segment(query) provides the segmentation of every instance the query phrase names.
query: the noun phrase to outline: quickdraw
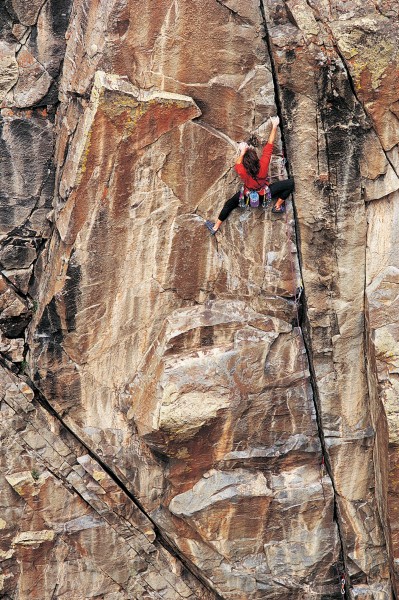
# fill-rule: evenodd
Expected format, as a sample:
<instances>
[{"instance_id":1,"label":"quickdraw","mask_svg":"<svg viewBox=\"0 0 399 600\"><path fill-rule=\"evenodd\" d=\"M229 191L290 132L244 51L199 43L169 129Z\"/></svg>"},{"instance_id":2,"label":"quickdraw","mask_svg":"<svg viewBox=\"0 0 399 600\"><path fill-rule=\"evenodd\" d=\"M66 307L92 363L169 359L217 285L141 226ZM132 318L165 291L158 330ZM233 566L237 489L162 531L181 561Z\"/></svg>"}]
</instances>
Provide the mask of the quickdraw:
<instances>
[{"instance_id":1,"label":"quickdraw","mask_svg":"<svg viewBox=\"0 0 399 600\"><path fill-rule=\"evenodd\" d=\"M334 566L338 576L340 587L340 592L342 596L346 596L346 577L345 573L343 569L343 563L339 562L332 566Z\"/></svg>"},{"instance_id":2,"label":"quickdraw","mask_svg":"<svg viewBox=\"0 0 399 600\"><path fill-rule=\"evenodd\" d=\"M341 576L341 595L344 596L345 594L345 589L346 581L345 576L343 573Z\"/></svg>"}]
</instances>

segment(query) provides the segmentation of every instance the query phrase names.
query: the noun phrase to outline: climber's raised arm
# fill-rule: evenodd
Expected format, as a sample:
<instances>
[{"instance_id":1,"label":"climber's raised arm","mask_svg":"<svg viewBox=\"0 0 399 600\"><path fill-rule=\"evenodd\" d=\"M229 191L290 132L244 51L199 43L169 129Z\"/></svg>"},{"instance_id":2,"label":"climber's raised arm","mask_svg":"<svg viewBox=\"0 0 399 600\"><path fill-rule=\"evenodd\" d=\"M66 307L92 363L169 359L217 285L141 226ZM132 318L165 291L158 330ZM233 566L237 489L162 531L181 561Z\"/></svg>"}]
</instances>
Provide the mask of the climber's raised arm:
<instances>
[{"instance_id":1,"label":"climber's raised arm","mask_svg":"<svg viewBox=\"0 0 399 600\"><path fill-rule=\"evenodd\" d=\"M268 173L270 161L272 156L274 143L276 135L277 128L280 121L278 116L270 118L272 124L272 128L267 142L263 149L262 155L259 162L260 162L258 177L261 178L266 178Z\"/></svg>"},{"instance_id":2,"label":"climber's raised arm","mask_svg":"<svg viewBox=\"0 0 399 600\"><path fill-rule=\"evenodd\" d=\"M280 120L278 116L274 116L276 117L270 117L270 120L272 124L272 128L268 139L268 144L273 144L275 140L277 128L279 124Z\"/></svg>"}]
</instances>

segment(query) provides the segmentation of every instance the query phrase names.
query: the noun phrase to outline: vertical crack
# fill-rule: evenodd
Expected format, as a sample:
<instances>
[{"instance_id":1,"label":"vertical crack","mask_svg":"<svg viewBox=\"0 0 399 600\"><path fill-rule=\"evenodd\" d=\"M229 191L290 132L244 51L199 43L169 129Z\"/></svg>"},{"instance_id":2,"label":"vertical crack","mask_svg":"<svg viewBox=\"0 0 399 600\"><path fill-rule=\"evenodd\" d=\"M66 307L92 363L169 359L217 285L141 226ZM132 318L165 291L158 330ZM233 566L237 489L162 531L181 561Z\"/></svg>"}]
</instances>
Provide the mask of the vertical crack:
<instances>
[{"instance_id":1,"label":"vertical crack","mask_svg":"<svg viewBox=\"0 0 399 600\"><path fill-rule=\"evenodd\" d=\"M322 424L320 398L318 390L317 380L312 355L312 349L309 331L309 321L307 315L307 307L306 292L304 287L302 273L301 244L299 222L294 199L292 205L295 225L294 230L297 249L298 263L303 289L302 288L303 308L300 329L302 333L303 342L308 364L310 376L309 381L312 391L312 397L314 405L318 432L324 464L333 489L334 517L337 526L337 530L340 543L340 555L346 582L345 589L345 593L342 597L348 599L350 598L348 588L350 583L346 561L346 555L344 539L341 525L341 521L337 499L337 493ZM260 0L260 9L263 21L265 36L265 41L267 46L270 59L271 71L274 87L275 102L278 115L280 119L280 128L282 145L284 154L288 160L286 139L284 133L284 114L276 65L274 61L271 37L268 28L264 4L264 0ZM287 164L287 172L290 176L289 162Z\"/></svg>"},{"instance_id":2,"label":"vertical crack","mask_svg":"<svg viewBox=\"0 0 399 600\"><path fill-rule=\"evenodd\" d=\"M272 44L268 28L267 23L263 0L260 0L260 8L263 24L265 36L264 37L267 47L270 60L271 73L273 82L274 95L277 112L280 119L280 129L281 141L284 154L287 158L287 152L286 154L287 147L284 130L284 116L282 108L282 103L280 95L280 91L276 66L273 59L273 55ZM287 174L290 175L289 163L286 163Z\"/></svg>"}]
</instances>

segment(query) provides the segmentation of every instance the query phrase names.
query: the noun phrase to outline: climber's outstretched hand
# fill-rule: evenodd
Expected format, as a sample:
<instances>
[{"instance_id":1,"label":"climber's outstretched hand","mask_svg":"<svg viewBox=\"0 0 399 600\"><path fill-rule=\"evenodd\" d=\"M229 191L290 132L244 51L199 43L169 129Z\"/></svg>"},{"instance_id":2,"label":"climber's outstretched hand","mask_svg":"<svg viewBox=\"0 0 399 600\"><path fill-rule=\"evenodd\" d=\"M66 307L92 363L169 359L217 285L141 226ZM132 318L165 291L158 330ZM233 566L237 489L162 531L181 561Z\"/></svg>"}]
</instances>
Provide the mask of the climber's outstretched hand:
<instances>
[{"instance_id":1,"label":"climber's outstretched hand","mask_svg":"<svg viewBox=\"0 0 399 600\"><path fill-rule=\"evenodd\" d=\"M248 145L246 142L240 142L238 145L238 149L241 155L243 155L245 153L249 146Z\"/></svg>"},{"instance_id":2,"label":"climber's outstretched hand","mask_svg":"<svg viewBox=\"0 0 399 600\"><path fill-rule=\"evenodd\" d=\"M268 141L269 145L274 143L277 131L277 128L280 122L280 120L278 116L273 116L275 117L270 117L270 120L272 124L272 128L269 135Z\"/></svg>"},{"instance_id":3,"label":"climber's outstretched hand","mask_svg":"<svg viewBox=\"0 0 399 600\"><path fill-rule=\"evenodd\" d=\"M271 120L272 126L273 128L277 128L280 122L280 120L278 116L273 116L275 117L270 117L270 122Z\"/></svg>"}]
</instances>

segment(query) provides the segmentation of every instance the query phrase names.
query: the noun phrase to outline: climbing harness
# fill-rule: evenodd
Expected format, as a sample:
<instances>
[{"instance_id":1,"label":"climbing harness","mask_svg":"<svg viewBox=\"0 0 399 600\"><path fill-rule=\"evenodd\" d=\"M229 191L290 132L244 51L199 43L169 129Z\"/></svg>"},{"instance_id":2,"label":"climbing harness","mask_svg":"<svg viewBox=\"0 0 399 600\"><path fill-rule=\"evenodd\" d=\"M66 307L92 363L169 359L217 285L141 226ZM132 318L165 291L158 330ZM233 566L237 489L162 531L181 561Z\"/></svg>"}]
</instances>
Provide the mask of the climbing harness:
<instances>
[{"instance_id":1,"label":"climbing harness","mask_svg":"<svg viewBox=\"0 0 399 600\"><path fill-rule=\"evenodd\" d=\"M239 203L239 207L242 208L250 207L254 208L259 207L260 203L260 198L262 195L262 207L267 208L271 201L271 194L269 186L266 184L256 190L247 189L246 192L244 186L241 186L240 190Z\"/></svg>"}]
</instances>

